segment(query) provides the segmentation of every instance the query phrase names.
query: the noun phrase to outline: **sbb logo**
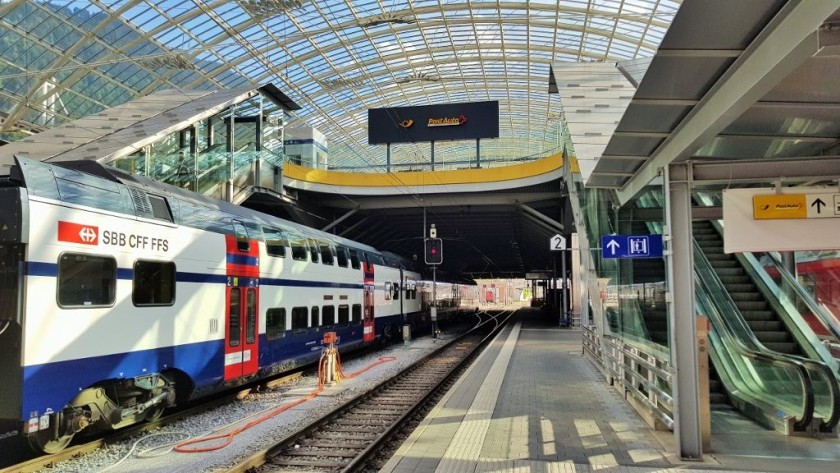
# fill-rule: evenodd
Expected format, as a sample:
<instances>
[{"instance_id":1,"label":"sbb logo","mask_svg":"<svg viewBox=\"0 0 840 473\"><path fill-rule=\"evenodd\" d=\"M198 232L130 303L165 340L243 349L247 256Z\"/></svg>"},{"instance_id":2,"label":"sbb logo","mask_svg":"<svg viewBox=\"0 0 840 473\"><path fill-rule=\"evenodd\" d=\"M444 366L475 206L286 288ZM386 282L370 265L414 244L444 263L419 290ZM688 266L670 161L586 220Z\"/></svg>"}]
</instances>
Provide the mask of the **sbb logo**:
<instances>
[{"instance_id":1,"label":"sbb logo","mask_svg":"<svg viewBox=\"0 0 840 473\"><path fill-rule=\"evenodd\" d=\"M99 228L96 226L79 224L62 221L58 221L58 240L67 242L91 245L98 245L99 241Z\"/></svg>"}]
</instances>

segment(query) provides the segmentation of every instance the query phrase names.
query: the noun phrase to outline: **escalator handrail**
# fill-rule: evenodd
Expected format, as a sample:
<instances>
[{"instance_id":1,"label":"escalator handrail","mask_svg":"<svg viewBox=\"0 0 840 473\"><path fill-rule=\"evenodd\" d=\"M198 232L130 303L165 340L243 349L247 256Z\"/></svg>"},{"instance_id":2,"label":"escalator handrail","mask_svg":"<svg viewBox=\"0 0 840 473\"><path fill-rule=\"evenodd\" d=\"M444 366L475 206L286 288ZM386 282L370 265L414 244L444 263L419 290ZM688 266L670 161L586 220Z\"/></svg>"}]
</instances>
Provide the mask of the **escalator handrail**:
<instances>
[{"instance_id":1,"label":"escalator handrail","mask_svg":"<svg viewBox=\"0 0 840 473\"><path fill-rule=\"evenodd\" d=\"M815 405L815 394L811 375L803 360L793 358L792 356L772 351L763 346L755 337L751 330L745 330L751 347L745 345L744 340L735 334L728 322L728 318L721 316L718 301L712 300L711 296L708 296L713 307L709 315L715 327L720 329L740 356L760 361L769 365L779 367L792 367L798 372L804 400L801 418L795 421L795 429L806 429L813 420ZM734 303L720 281L716 276L704 254L695 239L694 244L695 267L698 263L708 269L709 274L716 280L708 281L695 272L696 282L705 289L707 295L711 293L709 284L716 284L725 296L730 307L730 311L738 314L737 320L743 324L743 319ZM839 411L835 406L831 418L835 417Z\"/></svg>"}]
</instances>

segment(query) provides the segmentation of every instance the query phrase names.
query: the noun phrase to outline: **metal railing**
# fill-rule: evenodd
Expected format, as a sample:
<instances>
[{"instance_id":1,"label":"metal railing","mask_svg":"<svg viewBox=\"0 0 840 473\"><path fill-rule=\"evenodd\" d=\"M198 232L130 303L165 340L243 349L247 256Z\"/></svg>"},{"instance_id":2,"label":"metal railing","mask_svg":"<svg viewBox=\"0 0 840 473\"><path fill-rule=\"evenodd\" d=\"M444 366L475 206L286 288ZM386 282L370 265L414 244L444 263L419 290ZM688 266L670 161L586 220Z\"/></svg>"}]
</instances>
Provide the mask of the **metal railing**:
<instances>
[{"instance_id":1,"label":"metal railing","mask_svg":"<svg viewBox=\"0 0 840 473\"><path fill-rule=\"evenodd\" d=\"M640 403L667 428L672 430L674 426L673 413L673 400L670 394L671 376L668 363L637 347L625 343L613 337L600 337L595 325L584 325L583 330L583 353L591 358L611 385L620 384L626 396L631 396Z\"/></svg>"}]
</instances>

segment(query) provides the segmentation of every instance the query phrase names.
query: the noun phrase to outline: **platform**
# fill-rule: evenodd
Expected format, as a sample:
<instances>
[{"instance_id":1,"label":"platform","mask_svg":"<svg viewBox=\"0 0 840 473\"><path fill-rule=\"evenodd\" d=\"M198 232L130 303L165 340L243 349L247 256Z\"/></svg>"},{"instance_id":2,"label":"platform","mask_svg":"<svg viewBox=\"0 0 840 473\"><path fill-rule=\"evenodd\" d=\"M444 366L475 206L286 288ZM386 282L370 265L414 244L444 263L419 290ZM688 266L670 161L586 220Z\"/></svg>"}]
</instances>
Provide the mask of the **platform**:
<instances>
[{"instance_id":1,"label":"platform","mask_svg":"<svg viewBox=\"0 0 840 473\"><path fill-rule=\"evenodd\" d=\"M790 439L768 431L763 438L774 440L769 442L741 441L754 436L759 429L744 428L744 439L739 439L738 432L716 433L718 448L730 452L719 455L705 455L703 462L680 462L675 455L676 449L671 432L657 432L650 429L622 398L621 393L609 386L591 362L581 355L581 331L550 326L540 319L536 309L523 308L444 397L384 467L382 472L488 472L492 471L559 472L619 471L623 472L708 471L833 471L840 460L839 442L810 439ZM795 453L795 458L778 458L780 444L788 445L784 453ZM743 451L742 445L749 445L750 452Z\"/></svg>"}]
</instances>

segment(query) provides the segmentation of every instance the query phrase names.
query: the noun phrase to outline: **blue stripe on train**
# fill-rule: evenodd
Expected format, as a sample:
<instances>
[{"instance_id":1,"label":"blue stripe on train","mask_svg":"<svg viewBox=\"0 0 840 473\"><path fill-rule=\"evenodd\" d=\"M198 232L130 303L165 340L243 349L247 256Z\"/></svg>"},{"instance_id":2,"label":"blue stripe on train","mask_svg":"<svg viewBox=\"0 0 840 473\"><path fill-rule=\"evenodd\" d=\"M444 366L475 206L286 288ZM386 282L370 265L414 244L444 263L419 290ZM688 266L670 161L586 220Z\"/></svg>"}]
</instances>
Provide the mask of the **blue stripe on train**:
<instances>
[{"instance_id":1,"label":"blue stripe on train","mask_svg":"<svg viewBox=\"0 0 840 473\"><path fill-rule=\"evenodd\" d=\"M135 377L172 368L183 371L194 381L196 390L193 397L200 397L224 388L223 378L224 352L223 339L204 342L79 359L24 367L23 404L20 411L22 420L44 413L46 409L59 410L81 390L103 380ZM324 328L317 328L294 333L287 331L284 337L269 341L264 334L260 334L260 369L264 372L271 372L273 367L281 367L285 371L317 359L320 354ZM340 338L339 348L356 345L362 340L362 325L329 327L327 331L336 331ZM379 335L386 320L377 319L376 330ZM386 317L391 320L398 317Z\"/></svg>"},{"instance_id":2,"label":"blue stripe on train","mask_svg":"<svg viewBox=\"0 0 840 473\"><path fill-rule=\"evenodd\" d=\"M227 264L239 265L248 266L259 266L259 258L257 257L244 255L230 254L226 254L226 260Z\"/></svg>"},{"instance_id":3,"label":"blue stripe on train","mask_svg":"<svg viewBox=\"0 0 840 473\"><path fill-rule=\"evenodd\" d=\"M259 278L259 285L295 287L312 287L346 289L362 289L364 284L343 283L316 281L308 281L274 278ZM176 272L176 281L182 282L227 284L228 276L204 273ZM58 277L58 265L54 263L28 262L26 272L29 276ZM133 278L133 270L129 268L118 268L117 273L118 279L129 280Z\"/></svg>"}]
</instances>

